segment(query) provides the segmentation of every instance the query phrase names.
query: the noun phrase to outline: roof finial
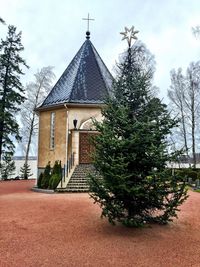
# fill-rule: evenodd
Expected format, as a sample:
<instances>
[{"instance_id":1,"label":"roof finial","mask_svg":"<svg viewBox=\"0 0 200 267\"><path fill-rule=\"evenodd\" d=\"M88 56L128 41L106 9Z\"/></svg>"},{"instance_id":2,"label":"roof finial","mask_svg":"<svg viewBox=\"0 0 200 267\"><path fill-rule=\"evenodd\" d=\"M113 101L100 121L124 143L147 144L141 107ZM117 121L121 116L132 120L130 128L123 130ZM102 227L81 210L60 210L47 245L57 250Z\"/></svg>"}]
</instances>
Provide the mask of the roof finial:
<instances>
[{"instance_id":1,"label":"roof finial","mask_svg":"<svg viewBox=\"0 0 200 267\"><path fill-rule=\"evenodd\" d=\"M92 20L93 20L95 19L91 19L89 16L89 12L88 15L88 17L86 18L82 18L82 20L87 20L87 28L86 35L86 39L89 39L90 37L89 25L89 21Z\"/></svg>"},{"instance_id":2,"label":"roof finial","mask_svg":"<svg viewBox=\"0 0 200 267\"><path fill-rule=\"evenodd\" d=\"M136 39L138 39L135 35L140 31L135 30L134 32L134 26L132 26L129 30L126 26L125 28L125 32L121 32L119 33L123 35L122 40L125 40L126 39L128 43L129 48L131 47L131 43L132 39L138 40Z\"/></svg>"}]
</instances>

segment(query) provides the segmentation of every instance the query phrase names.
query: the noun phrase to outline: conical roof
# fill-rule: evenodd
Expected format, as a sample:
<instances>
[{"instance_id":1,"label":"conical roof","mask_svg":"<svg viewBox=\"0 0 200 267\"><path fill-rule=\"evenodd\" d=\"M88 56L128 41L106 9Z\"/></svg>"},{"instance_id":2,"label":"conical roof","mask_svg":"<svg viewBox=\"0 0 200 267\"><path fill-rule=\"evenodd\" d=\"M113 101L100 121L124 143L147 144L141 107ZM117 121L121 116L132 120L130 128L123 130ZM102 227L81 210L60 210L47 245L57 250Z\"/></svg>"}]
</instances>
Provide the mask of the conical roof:
<instances>
[{"instance_id":1,"label":"conical roof","mask_svg":"<svg viewBox=\"0 0 200 267\"><path fill-rule=\"evenodd\" d=\"M45 107L63 104L65 103L90 104L102 104L106 96L108 95L112 85L113 78L109 71L96 50L88 36L86 40L83 44L69 65L55 85L43 103L40 107Z\"/></svg>"}]
</instances>

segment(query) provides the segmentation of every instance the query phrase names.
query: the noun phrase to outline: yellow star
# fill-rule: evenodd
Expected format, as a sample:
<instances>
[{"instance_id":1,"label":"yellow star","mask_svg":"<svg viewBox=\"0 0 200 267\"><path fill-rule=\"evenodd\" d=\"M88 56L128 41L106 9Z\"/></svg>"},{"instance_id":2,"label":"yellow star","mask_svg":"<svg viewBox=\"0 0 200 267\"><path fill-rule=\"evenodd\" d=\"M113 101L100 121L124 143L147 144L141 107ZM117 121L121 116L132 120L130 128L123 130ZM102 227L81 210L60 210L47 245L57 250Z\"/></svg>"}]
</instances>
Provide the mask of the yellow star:
<instances>
[{"instance_id":1,"label":"yellow star","mask_svg":"<svg viewBox=\"0 0 200 267\"><path fill-rule=\"evenodd\" d=\"M125 40L126 39L130 48L131 44L131 40L133 39L137 40L137 37L135 35L140 31L134 31L134 26L132 26L129 30L126 26L125 28L125 32L121 32L119 33L123 35L122 40Z\"/></svg>"}]
</instances>

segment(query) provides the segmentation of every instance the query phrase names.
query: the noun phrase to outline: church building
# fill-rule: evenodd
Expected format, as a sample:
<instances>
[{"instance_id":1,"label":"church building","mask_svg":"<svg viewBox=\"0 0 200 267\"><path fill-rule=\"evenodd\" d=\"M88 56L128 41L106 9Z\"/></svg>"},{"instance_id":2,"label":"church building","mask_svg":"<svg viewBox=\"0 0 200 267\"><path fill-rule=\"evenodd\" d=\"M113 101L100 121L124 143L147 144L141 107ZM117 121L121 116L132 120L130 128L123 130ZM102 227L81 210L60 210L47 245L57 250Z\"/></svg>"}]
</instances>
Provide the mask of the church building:
<instances>
[{"instance_id":1,"label":"church building","mask_svg":"<svg viewBox=\"0 0 200 267\"><path fill-rule=\"evenodd\" d=\"M73 172L82 166L88 166L91 162L91 157L92 147L89 141L91 135L97 134L93 127L92 120L94 118L100 122L102 119L101 110L104 104L104 99L110 94L113 80L112 76L90 40L90 32L87 31L85 41L79 50L40 107L36 109L39 116L39 130L38 153L38 176L42 171L50 160L52 166L56 160L61 161L63 169L63 178L58 188L66 188L72 176Z\"/></svg>"}]
</instances>

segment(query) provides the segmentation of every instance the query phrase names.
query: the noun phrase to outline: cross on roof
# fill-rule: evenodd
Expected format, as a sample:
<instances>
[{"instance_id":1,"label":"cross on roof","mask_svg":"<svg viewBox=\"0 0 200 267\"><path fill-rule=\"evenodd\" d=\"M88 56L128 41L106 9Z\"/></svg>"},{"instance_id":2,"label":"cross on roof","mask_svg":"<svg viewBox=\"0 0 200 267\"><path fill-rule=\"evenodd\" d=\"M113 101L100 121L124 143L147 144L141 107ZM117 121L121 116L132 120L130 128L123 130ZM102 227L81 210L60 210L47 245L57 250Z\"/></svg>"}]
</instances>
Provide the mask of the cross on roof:
<instances>
[{"instance_id":1,"label":"cross on roof","mask_svg":"<svg viewBox=\"0 0 200 267\"><path fill-rule=\"evenodd\" d=\"M94 20L95 19L91 19L89 16L89 12L88 15L88 17L86 18L82 18L82 20L87 20L87 30L89 33L89 22L90 20Z\"/></svg>"}]
</instances>

